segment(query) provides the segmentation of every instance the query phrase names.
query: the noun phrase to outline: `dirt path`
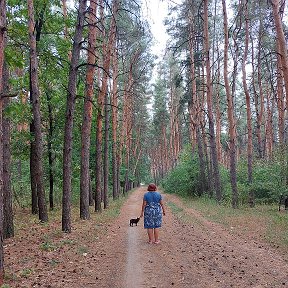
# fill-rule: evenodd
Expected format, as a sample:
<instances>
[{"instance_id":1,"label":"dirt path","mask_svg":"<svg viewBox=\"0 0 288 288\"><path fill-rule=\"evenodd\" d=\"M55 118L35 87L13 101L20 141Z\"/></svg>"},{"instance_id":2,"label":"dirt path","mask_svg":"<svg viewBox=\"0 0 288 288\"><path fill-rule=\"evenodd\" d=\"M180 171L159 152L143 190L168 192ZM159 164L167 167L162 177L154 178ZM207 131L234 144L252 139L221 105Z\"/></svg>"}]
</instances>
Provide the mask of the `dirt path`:
<instances>
[{"instance_id":1,"label":"dirt path","mask_svg":"<svg viewBox=\"0 0 288 288\"><path fill-rule=\"evenodd\" d=\"M174 287L200 287L222 287L288 287L288 271L287 258L280 255L274 250L263 243L258 243L237 237L231 234L222 227L205 219L197 212L192 209L187 209L177 197L169 195L164 196L165 202L171 202L183 209L185 217L181 219L172 214L169 208L167 214L163 219L163 226L160 233L161 245L148 245L146 233L143 227L143 218L137 227L128 227L129 219L140 214L141 202L145 189L141 188L132 194L124 206L117 225L122 224L116 242L120 243L125 239L127 254L121 259L125 264L115 282L109 287L155 287L159 288ZM118 266L122 266L120 262L115 259Z\"/></svg>"},{"instance_id":2,"label":"dirt path","mask_svg":"<svg viewBox=\"0 0 288 288\"><path fill-rule=\"evenodd\" d=\"M129 227L129 219L139 216L145 188L139 188L129 196L122 209L119 217L112 223L104 227L90 223L91 227L86 226L89 234L73 232L64 239L61 233L55 235L53 245L58 248L50 251L40 251L34 248L41 242L27 240L24 236L19 239L9 240L6 246L6 263L10 271L15 271L19 278L11 279L7 282L11 287L90 288L94 287L107 288L137 288L146 287L164 288L171 287L192 288L261 287L275 288L280 287L288 287L288 271L287 256L281 254L267 245L235 236L221 226L210 222L203 218L200 213L191 209L187 209L177 197L170 195L164 195L164 202L170 206L182 212L175 215L167 205L166 214L163 218L163 226L160 232L161 244L148 244L146 232L143 228L143 219L134 227ZM29 268L31 271L25 276L18 276ZM97 232L99 227L107 231L101 235ZM65 243L60 246L56 243Z\"/></svg>"}]
</instances>

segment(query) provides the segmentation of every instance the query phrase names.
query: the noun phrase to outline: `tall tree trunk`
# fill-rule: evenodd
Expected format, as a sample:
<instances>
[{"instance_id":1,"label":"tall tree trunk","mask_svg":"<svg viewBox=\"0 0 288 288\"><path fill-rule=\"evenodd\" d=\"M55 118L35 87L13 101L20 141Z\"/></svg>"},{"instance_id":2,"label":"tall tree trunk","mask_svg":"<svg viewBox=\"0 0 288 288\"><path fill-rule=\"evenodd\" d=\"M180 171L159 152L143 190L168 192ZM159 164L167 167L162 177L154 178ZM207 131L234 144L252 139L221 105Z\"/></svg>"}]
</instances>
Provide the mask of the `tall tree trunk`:
<instances>
[{"instance_id":1,"label":"tall tree trunk","mask_svg":"<svg viewBox=\"0 0 288 288\"><path fill-rule=\"evenodd\" d=\"M252 51L251 55L252 61L252 72L254 99L256 115L256 130L257 144L258 158L262 158L263 151L262 146L262 139L261 130L262 126L263 108L264 103L262 102L263 98L262 87L262 83L260 71L261 71L261 45L262 39L261 41L262 35L262 19L260 18L258 37L258 46L257 51L258 49L257 58L258 58L257 63L255 63L254 58L254 50L255 50L253 46L253 37L251 37ZM255 84L257 78L258 82L259 91L257 94L256 83ZM259 66L257 71L255 66ZM261 11L260 14L261 16Z\"/></svg>"},{"instance_id":2,"label":"tall tree trunk","mask_svg":"<svg viewBox=\"0 0 288 288\"><path fill-rule=\"evenodd\" d=\"M246 111L248 136L247 143L247 156L248 184L251 185L252 183L252 172L253 174L252 167L253 148L252 143L252 124L251 105L250 94L248 89L247 82L246 77L247 79L246 72L247 58L248 52L249 38L248 7L248 1L244 0L245 1L244 5L245 17L245 46L242 64L242 70L243 82L242 80L245 95L246 103ZM249 203L250 207L254 207L255 203L254 195L253 191L250 186L249 191L249 196L248 194L249 199Z\"/></svg>"},{"instance_id":3,"label":"tall tree trunk","mask_svg":"<svg viewBox=\"0 0 288 288\"><path fill-rule=\"evenodd\" d=\"M32 141L30 143L30 173L31 193L31 211L33 215L39 214L38 213L38 200L37 189L36 172L36 168L35 161L36 163L35 148L35 143L36 142ZM34 121L32 118L30 125L30 134L33 135L35 134ZM30 96L30 100L32 103L32 100ZM31 88L30 91L32 91Z\"/></svg>"},{"instance_id":4,"label":"tall tree trunk","mask_svg":"<svg viewBox=\"0 0 288 288\"><path fill-rule=\"evenodd\" d=\"M219 163L223 163L222 154L221 134L221 112L220 101L220 86L221 85L217 84L216 95L216 137L217 156ZM220 57L218 54L218 62L217 60L218 66L217 79L217 83L220 83Z\"/></svg>"},{"instance_id":5,"label":"tall tree trunk","mask_svg":"<svg viewBox=\"0 0 288 288\"><path fill-rule=\"evenodd\" d=\"M284 8L285 1L281 0L270 0L270 2L272 6L275 25L277 37L277 44L279 45L279 49L281 58L282 68L284 80L284 84L286 93L286 110L288 107L288 59L287 46L283 29L283 25L282 23L281 16L284 12L279 10Z\"/></svg>"},{"instance_id":6,"label":"tall tree trunk","mask_svg":"<svg viewBox=\"0 0 288 288\"><path fill-rule=\"evenodd\" d=\"M199 196L202 196L206 190L207 182L205 171L205 163L203 149L201 133L200 128L198 125L196 128L197 146L197 150L199 159L200 177L199 182L200 180L200 187Z\"/></svg>"},{"instance_id":7,"label":"tall tree trunk","mask_svg":"<svg viewBox=\"0 0 288 288\"><path fill-rule=\"evenodd\" d=\"M203 150L202 139L200 129L200 116L199 109L200 111L199 102L197 96L196 73L194 61L194 55L195 43L194 39L195 39L192 15L189 15L189 23L190 21L189 29L189 42L190 66L191 88L191 101L189 107L189 111L191 127L192 148L197 145L197 151L199 159L200 173L200 188L199 195L203 195L205 191L206 187L205 163ZM194 141L196 142L194 145Z\"/></svg>"},{"instance_id":8,"label":"tall tree trunk","mask_svg":"<svg viewBox=\"0 0 288 288\"><path fill-rule=\"evenodd\" d=\"M94 78L96 69L95 65L96 59L96 49L97 27L96 25L97 21L97 2L91 0L89 10L89 23L88 46L88 63L86 75L86 87L84 104L82 125L81 134L81 141L82 145L81 149L80 188L80 218L85 220L86 219L90 219L89 204L90 178L90 174L89 170L90 166L90 153L91 135L92 115L94 88Z\"/></svg>"},{"instance_id":9,"label":"tall tree trunk","mask_svg":"<svg viewBox=\"0 0 288 288\"><path fill-rule=\"evenodd\" d=\"M105 114L105 129L104 148L104 156L103 163L104 165L103 170L104 174L103 181L103 197L104 209L107 209L108 207L108 203L109 175L109 128L110 124L109 119L109 112L110 114L108 103L108 96L106 93Z\"/></svg>"},{"instance_id":10,"label":"tall tree trunk","mask_svg":"<svg viewBox=\"0 0 288 288\"><path fill-rule=\"evenodd\" d=\"M118 155L117 142L118 136L117 138L118 118L118 94L117 88L118 80L118 67L117 50L115 45L113 53L113 83L111 99L112 115L112 171L113 177L112 175L113 181L113 199L116 199L119 195L119 168L117 164Z\"/></svg>"},{"instance_id":11,"label":"tall tree trunk","mask_svg":"<svg viewBox=\"0 0 288 288\"><path fill-rule=\"evenodd\" d=\"M67 14L67 0L62 0L62 7L64 22L64 37L66 40L69 39L68 29L67 24L67 17L68 19ZM69 50L68 55L68 60L71 61L72 54L71 50Z\"/></svg>"},{"instance_id":12,"label":"tall tree trunk","mask_svg":"<svg viewBox=\"0 0 288 288\"><path fill-rule=\"evenodd\" d=\"M212 87L211 73L210 64L209 38L208 23L208 0L204 0L204 49L205 53L206 75L206 80L207 98L208 118L209 124L210 144L211 154L213 166L214 186L216 193L216 198L219 203L222 199L221 187L220 178L219 165L217 157L217 151L215 135L214 122L213 110Z\"/></svg>"},{"instance_id":13,"label":"tall tree trunk","mask_svg":"<svg viewBox=\"0 0 288 288\"><path fill-rule=\"evenodd\" d=\"M0 285L2 285L4 281L4 262L3 239L3 219L4 213L3 208L3 145L2 140L3 142L2 119L2 99L0 99ZM3 91L3 84L4 54L4 49L7 42L7 31L6 8L6 0L0 0L0 95Z\"/></svg>"},{"instance_id":14,"label":"tall tree trunk","mask_svg":"<svg viewBox=\"0 0 288 288\"><path fill-rule=\"evenodd\" d=\"M262 158L264 153L263 148L262 138L262 134L261 132L263 119L264 109L264 97L262 85L261 64L262 66L261 53L261 49L258 48L258 77L259 95L259 99L255 94L256 99L255 103L256 109L257 124L256 129L256 134L258 142L258 149L259 157ZM263 45L261 44L262 38L262 24L260 24L259 33L259 45Z\"/></svg>"},{"instance_id":15,"label":"tall tree trunk","mask_svg":"<svg viewBox=\"0 0 288 288\"><path fill-rule=\"evenodd\" d=\"M100 64L103 68L103 72L98 68L98 80L100 89L98 94L97 103L96 129L96 154L95 177L95 211L100 213L102 209L101 205L102 199L102 175L103 177L102 168L102 136L103 108L105 95L103 93L104 83L103 83L105 74L108 82L107 75L108 72L106 67L107 65L107 60L105 65L104 63L108 55L107 51L106 34L104 19L104 6L103 0L100 0L100 16L102 44L102 50L103 56L99 55L99 60Z\"/></svg>"},{"instance_id":16,"label":"tall tree trunk","mask_svg":"<svg viewBox=\"0 0 288 288\"><path fill-rule=\"evenodd\" d=\"M13 211L13 204L11 184L11 170L10 172L11 165L11 161L10 140L11 134L10 119L4 116L3 117L3 185L4 217L3 230L4 238L9 238L14 236ZM4 95L9 93L9 73L7 65L4 65L3 72L3 89ZM10 97L5 97L3 100L3 109L5 110L10 104Z\"/></svg>"},{"instance_id":17,"label":"tall tree trunk","mask_svg":"<svg viewBox=\"0 0 288 288\"><path fill-rule=\"evenodd\" d=\"M50 210L54 210L54 156L53 149L52 145L54 128L54 123L52 111L51 98L51 91L48 90L46 93L47 100L48 112L49 129L47 139L48 158L49 168L49 202Z\"/></svg>"},{"instance_id":18,"label":"tall tree trunk","mask_svg":"<svg viewBox=\"0 0 288 288\"><path fill-rule=\"evenodd\" d=\"M189 111L190 123L190 134L192 150L196 144L196 128L196 120L198 116L198 111L196 101L196 95L197 91L196 82L196 77L194 59L195 40L194 30L194 26L192 12L190 12L189 15L189 45L190 67L191 89L191 99L188 106Z\"/></svg>"},{"instance_id":19,"label":"tall tree trunk","mask_svg":"<svg viewBox=\"0 0 288 288\"><path fill-rule=\"evenodd\" d=\"M277 97L276 97L278 112L278 123L279 139L280 149L282 150L284 145L285 125L284 123L285 119L285 105L283 89L283 76L281 60L279 49L279 45L278 44L277 63Z\"/></svg>"},{"instance_id":20,"label":"tall tree trunk","mask_svg":"<svg viewBox=\"0 0 288 288\"><path fill-rule=\"evenodd\" d=\"M267 158L271 160L272 159L273 147L273 107L274 105L273 104L274 100L271 100L271 93L269 88L267 87L266 97L267 109L266 129L266 142L265 140L266 146L265 152L266 151Z\"/></svg>"},{"instance_id":21,"label":"tall tree trunk","mask_svg":"<svg viewBox=\"0 0 288 288\"><path fill-rule=\"evenodd\" d=\"M114 0L113 3L113 10L112 8L113 13L111 21L109 34L108 36L108 40L103 39L103 70L104 70L99 93L97 101L98 105L97 121L96 142L96 180L95 203L95 211L101 211L102 189L102 154L103 134L102 130L103 126L104 106L105 99L108 88L108 80L112 50L115 44L116 34L116 24L115 20L118 8L118 1Z\"/></svg>"},{"instance_id":22,"label":"tall tree trunk","mask_svg":"<svg viewBox=\"0 0 288 288\"><path fill-rule=\"evenodd\" d=\"M31 91L30 91L32 102L32 108L34 124L34 140L31 141L34 142L34 159L35 169L34 174L36 183L35 183L37 191L38 202L39 216L39 220L43 222L47 222L48 218L44 187L43 174L43 147L42 140L41 123L40 100L40 96L38 78L38 62L37 57L35 28L34 13L34 7L33 0L28 0L28 18L29 34L30 56L30 83Z\"/></svg>"},{"instance_id":23,"label":"tall tree trunk","mask_svg":"<svg viewBox=\"0 0 288 288\"><path fill-rule=\"evenodd\" d=\"M63 187L62 210L62 231L70 233L71 231L71 197L72 189L71 185L72 173L72 148L73 140L72 142L73 134L73 120L75 108L75 100L76 96L77 72L79 62L82 38L83 31L87 4L87 0L79 0L79 7L78 11L77 24L75 32L72 53L70 68L69 72L68 89L66 109L65 124L64 137L63 160Z\"/></svg>"},{"instance_id":24,"label":"tall tree trunk","mask_svg":"<svg viewBox=\"0 0 288 288\"><path fill-rule=\"evenodd\" d=\"M233 101L230 89L230 85L228 77L228 25L227 20L226 1L222 0L223 11L224 25L224 39L225 37L224 44L224 76L225 86L227 101L228 111L229 133L229 140L230 148L229 146L230 158L230 177L232 189L232 207L237 209L238 205L238 192L237 187L236 164L236 132L235 121L234 116Z\"/></svg>"}]
</instances>

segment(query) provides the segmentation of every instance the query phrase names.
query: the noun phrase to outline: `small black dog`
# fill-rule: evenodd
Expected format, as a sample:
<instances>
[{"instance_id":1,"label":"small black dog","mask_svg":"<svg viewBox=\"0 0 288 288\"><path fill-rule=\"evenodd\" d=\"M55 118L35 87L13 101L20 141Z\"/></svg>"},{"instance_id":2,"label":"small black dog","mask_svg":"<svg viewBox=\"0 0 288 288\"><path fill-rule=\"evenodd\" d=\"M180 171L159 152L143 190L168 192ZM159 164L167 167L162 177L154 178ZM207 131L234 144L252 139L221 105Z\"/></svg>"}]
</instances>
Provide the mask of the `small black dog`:
<instances>
[{"instance_id":1,"label":"small black dog","mask_svg":"<svg viewBox=\"0 0 288 288\"><path fill-rule=\"evenodd\" d=\"M135 222L136 226L137 226L138 221L139 223L140 218L139 217L135 219L130 219L130 226L133 226Z\"/></svg>"}]
</instances>

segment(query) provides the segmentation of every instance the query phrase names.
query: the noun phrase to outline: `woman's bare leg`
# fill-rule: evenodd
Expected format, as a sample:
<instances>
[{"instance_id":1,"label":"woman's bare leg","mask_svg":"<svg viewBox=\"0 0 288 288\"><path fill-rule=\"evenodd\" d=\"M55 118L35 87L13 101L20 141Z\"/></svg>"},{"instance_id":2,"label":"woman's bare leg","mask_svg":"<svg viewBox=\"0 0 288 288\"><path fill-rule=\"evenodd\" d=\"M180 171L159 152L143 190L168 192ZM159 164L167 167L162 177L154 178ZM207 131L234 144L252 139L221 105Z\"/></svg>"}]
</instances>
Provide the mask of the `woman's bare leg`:
<instances>
[{"instance_id":1,"label":"woman's bare leg","mask_svg":"<svg viewBox=\"0 0 288 288\"><path fill-rule=\"evenodd\" d=\"M154 231L154 235L155 243L159 243L159 228L155 228Z\"/></svg>"},{"instance_id":2,"label":"woman's bare leg","mask_svg":"<svg viewBox=\"0 0 288 288\"><path fill-rule=\"evenodd\" d=\"M153 241L153 229L147 229L148 239L149 237L149 243L152 243Z\"/></svg>"}]
</instances>

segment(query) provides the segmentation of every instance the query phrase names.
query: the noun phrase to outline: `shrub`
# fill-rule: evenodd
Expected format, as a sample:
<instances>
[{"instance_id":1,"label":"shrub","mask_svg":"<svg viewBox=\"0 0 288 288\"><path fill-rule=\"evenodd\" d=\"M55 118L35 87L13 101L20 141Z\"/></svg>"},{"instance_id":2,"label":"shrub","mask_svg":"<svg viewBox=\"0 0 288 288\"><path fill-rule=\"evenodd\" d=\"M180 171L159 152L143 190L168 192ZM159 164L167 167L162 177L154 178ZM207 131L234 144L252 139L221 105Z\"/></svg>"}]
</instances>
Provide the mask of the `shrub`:
<instances>
[{"instance_id":1,"label":"shrub","mask_svg":"<svg viewBox=\"0 0 288 288\"><path fill-rule=\"evenodd\" d=\"M161 183L161 184L167 193L173 193L178 194L182 196L195 196L199 194L200 181L203 181L203 179L200 179L199 167L199 163L198 158L196 154L191 152L191 148L187 147L181 155L180 160L178 164L166 177Z\"/></svg>"}]
</instances>

